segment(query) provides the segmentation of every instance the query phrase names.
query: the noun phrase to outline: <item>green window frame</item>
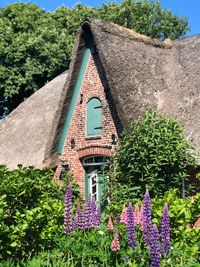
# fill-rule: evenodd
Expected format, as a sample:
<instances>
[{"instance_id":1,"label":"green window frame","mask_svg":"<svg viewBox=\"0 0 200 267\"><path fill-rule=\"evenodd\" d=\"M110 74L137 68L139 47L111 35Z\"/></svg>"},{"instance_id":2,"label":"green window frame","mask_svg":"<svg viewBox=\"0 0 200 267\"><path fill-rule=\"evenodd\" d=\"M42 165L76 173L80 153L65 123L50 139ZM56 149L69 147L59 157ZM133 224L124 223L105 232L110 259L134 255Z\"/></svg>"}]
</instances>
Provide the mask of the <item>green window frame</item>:
<instances>
[{"instance_id":1,"label":"green window frame","mask_svg":"<svg viewBox=\"0 0 200 267\"><path fill-rule=\"evenodd\" d=\"M95 136L102 136L102 104L100 99L98 98L92 98L88 101L87 106L86 125L86 133L88 137Z\"/></svg>"}]
</instances>

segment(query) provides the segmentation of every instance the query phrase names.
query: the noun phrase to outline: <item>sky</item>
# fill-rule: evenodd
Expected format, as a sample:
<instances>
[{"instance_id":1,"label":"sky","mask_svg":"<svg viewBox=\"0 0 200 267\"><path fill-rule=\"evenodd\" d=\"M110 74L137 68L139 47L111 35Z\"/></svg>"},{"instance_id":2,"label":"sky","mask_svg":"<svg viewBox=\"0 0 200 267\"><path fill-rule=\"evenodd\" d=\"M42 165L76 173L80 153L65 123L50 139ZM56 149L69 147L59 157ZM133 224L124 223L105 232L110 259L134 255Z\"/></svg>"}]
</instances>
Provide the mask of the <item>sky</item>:
<instances>
[{"instance_id":1,"label":"sky","mask_svg":"<svg viewBox=\"0 0 200 267\"><path fill-rule=\"evenodd\" d=\"M184 16L188 18L191 29L186 35L200 34L200 0L160 0L162 7L171 10L173 14L180 16ZM0 6L1 8L6 6L6 5L18 2L29 2L34 3L43 8L49 11L53 11L59 7L63 5L68 7L72 7L76 5L77 1L78 2L85 5L96 7L102 4L107 2L111 2L111 0L77 0L30 0L25 0L21 1L17 0L0 0ZM112 2L121 2L120 0L116 0Z\"/></svg>"}]
</instances>

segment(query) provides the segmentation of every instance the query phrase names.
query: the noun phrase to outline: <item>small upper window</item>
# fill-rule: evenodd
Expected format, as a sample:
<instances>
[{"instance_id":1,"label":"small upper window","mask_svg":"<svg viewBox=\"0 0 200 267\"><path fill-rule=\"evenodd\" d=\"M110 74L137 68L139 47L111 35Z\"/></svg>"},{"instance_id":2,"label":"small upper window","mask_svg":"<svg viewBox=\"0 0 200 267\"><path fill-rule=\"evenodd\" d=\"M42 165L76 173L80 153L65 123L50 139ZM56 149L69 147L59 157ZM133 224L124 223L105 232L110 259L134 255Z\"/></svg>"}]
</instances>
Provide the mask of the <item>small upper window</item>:
<instances>
[{"instance_id":1,"label":"small upper window","mask_svg":"<svg viewBox=\"0 0 200 267\"><path fill-rule=\"evenodd\" d=\"M87 132L87 136L101 136L102 134L102 105L101 101L97 98L93 98L89 100L87 104L87 116L86 120Z\"/></svg>"}]
</instances>

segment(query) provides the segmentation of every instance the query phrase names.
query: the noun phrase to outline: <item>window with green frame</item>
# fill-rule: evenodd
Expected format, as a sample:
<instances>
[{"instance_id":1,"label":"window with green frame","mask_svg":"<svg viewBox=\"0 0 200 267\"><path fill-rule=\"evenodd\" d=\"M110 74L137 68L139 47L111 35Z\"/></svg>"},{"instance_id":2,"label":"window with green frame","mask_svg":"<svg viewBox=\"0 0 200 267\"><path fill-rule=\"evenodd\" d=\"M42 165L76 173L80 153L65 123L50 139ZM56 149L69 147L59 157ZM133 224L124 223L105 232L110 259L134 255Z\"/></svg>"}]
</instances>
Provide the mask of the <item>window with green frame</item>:
<instances>
[{"instance_id":1,"label":"window with green frame","mask_svg":"<svg viewBox=\"0 0 200 267\"><path fill-rule=\"evenodd\" d=\"M86 123L87 131L86 129L87 135L88 136L101 136L102 134L102 105L101 101L97 98L93 98L89 100L87 104L87 110Z\"/></svg>"}]
</instances>

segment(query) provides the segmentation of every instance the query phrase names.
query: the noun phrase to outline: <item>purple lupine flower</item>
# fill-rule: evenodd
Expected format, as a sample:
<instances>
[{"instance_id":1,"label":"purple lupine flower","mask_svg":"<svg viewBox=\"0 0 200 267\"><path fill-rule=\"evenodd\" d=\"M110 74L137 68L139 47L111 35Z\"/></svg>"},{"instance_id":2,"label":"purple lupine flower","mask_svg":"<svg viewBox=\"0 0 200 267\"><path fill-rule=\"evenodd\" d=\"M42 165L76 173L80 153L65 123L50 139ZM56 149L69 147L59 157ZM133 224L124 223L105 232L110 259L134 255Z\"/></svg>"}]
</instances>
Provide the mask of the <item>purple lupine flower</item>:
<instances>
[{"instance_id":1,"label":"purple lupine flower","mask_svg":"<svg viewBox=\"0 0 200 267\"><path fill-rule=\"evenodd\" d=\"M145 194L144 197L142 207L142 227L144 239L144 242L147 246L149 239L149 235L150 229L152 225L151 216L152 218L151 211L151 201L148 189L147 189Z\"/></svg>"},{"instance_id":2,"label":"purple lupine flower","mask_svg":"<svg viewBox=\"0 0 200 267\"><path fill-rule=\"evenodd\" d=\"M161 222L161 238L162 242L161 247L161 251L162 255L167 254L165 255L169 254L170 250L170 223L169 218L168 207L167 203L166 203L163 208Z\"/></svg>"},{"instance_id":3,"label":"purple lupine flower","mask_svg":"<svg viewBox=\"0 0 200 267\"><path fill-rule=\"evenodd\" d=\"M128 238L128 246L134 248L136 245L135 233L134 224L134 219L133 221L134 216L132 215L134 215L132 204L130 203L127 210L126 226Z\"/></svg>"},{"instance_id":4,"label":"purple lupine flower","mask_svg":"<svg viewBox=\"0 0 200 267\"><path fill-rule=\"evenodd\" d=\"M72 232L73 228L72 217L72 190L71 186L68 186L68 187L65 194L64 207L64 234L68 234Z\"/></svg>"},{"instance_id":5,"label":"purple lupine flower","mask_svg":"<svg viewBox=\"0 0 200 267\"><path fill-rule=\"evenodd\" d=\"M115 220L116 223L119 223L120 221L120 216L118 215L116 215Z\"/></svg>"},{"instance_id":6,"label":"purple lupine flower","mask_svg":"<svg viewBox=\"0 0 200 267\"><path fill-rule=\"evenodd\" d=\"M89 229L92 228L92 202L90 197L86 200L85 204L85 208L84 210L85 216L85 229Z\"/></svg>"},{"instance_id":7,"label":"purple lupine flower","mask_svg":"<svg viewBox=\"0 0 200 267\"><path fill-rule=\"evenodd\" d=\"M93 227L99 226L100 222L99 224L100 217L98 216L100 216L98 208L97 209L95 200L90 197L86 202L85 213L86 224L86 228L89 229Z\"/></svg>"},{"instance_id":8,"label":"purple lupine flower","mask_svg":"<svg viewBox=\"0 0 200 267\"><path fill-rule=\"evenodd\" d=\"M100 206L99 204L98 207L96 209L96 221L95 226L98 227L100 226L101 215Z\"/></svg>"},{"instance_id":9,"label":"purple lupine flower","mask_svg":"<svg viewBox=\"0 0 200 267\"><path fill-rule=\"evenodd\" d=\"M78 229L80 217L81 216L81 212L80 203L78 203L78 204L75 215L74 220L74 229Z\"/></svg>"},{"instance_id":10,"label":"purple lupine flower","mask_svg":"<svg viewBox=\"0 0 200 267\"><path fill-rule=\"evenodd\" d=\"M151 225L149 237L150 255L150 267L160 267L160 255L159 240L159 236L158 229L156 225Z\"/></svg>"},{"instance_id":11,"label":"purple lupine flower","mask_svg":"<svg viewBox=\"0 0 200 267\"><path fill-rule=\"evenodd\" d=\"M81 213L80 211L78 222L78 224L77 228L81 230L84 230L85 228L85 212L83 209Z\"/></svg>"},{"instance_id":12,"label":"purple lupine flower","mask_svg":"<svg viewBox=\"0 0 200 267\"><path fill-rule=\"evenodd\" d=\"M92 199L91 202L91 216L92 226L94 227L99 226L99 221L97 215L97 210L96 203L94 199Z\"/></svg>"},{"instance_id":13,"label":"purple lupine flower","mask_svg":"<svg viewBox=\"0 0 200 267\"><path fill-rule=\"evenodd\" d=\"M83 210L82 209L82 213L79 206L78 219L77 218L77 213L76 211L75 221L75 225L77 225L77 228L82 230L87 229L91 229L91 228L100 226L100 208L96 207L96 204L94 199L88 198L85 202ZM78 208L77 209L78 211Z\"/></svg>"}]
</instances>

